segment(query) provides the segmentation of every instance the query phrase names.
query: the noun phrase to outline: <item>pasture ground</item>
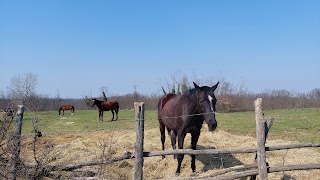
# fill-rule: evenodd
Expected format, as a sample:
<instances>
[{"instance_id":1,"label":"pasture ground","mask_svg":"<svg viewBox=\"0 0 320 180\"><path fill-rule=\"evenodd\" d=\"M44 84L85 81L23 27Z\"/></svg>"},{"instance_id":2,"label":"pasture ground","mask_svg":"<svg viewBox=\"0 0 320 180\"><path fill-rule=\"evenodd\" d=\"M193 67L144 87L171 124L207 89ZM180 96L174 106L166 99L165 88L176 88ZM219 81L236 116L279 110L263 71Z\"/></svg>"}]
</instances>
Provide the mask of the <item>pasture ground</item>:
<instances>
[{"instance_id":1,"label":"pasture ground","mask_svg":"<svg viewBox=\"0 0 320 180\"><path fill-rule=\"evenodd\" d=\"M65 117L59 117L57 112L37 112L39 122L38 126L44 136L39 139L38 146L40 147L48 142L52 144L54 148L46 157L56 157L52 164L67 164L77 162L82 162L101 158L104 150L105 150L104 156L111 157L121 156L125 150L133 152L135 139L135 129L134 111L119 111L119 120L111 122L111 112L105 112L103 123L98 123L97 111L92 110L82 111L76 111L72 117L70 112L65 112ZM264 111L265 116L269 115L275 117L275 121L269 133L267 145L281 145L302 142L307 142L320 143L320 109L297 109L295 110L284 110ZM217 114L218 124L218 131L212 133L203 127L197 149L213 148L220 149L231 149L250 148L254 147L256 143L255 136L255 125L254 112L243 112L239 113L221 113ZM181 177L192 176L203 176L211 174L225 168L237 165L249 164L253 163L254 154L237 154L233 155L214 156L204 155L197 156L197 174L191 174L190 156L185 156L182 167ZM299 149L267 152L267 160L271 166L311 163L320 163L320 153L319 149L305 148ZM168 156L164 159L157 157L145 158L144 173L144 179L155 179L175 177L175 171L177 164L176 160L172 156ZM150 151L161 150L161 141L160 141L156 111L145 111L145 151ZM132 179L134 167L134 160L126 160L109 165L98 167L100 173L111 179ZM24 117L23 128L24 139L22 143L23 147L21 154L22 158L27 159L32 162L32 150L31 146L32 138L31 113L27 112ZM269 174L269 179L313 179L318 180L320 177L320 170L309 170L307 171L298 171L275 173ZM168 136L166 138L166 149L171 149L170 140ZM190 136L188 135L185 142L185 147L188 147L190 143Z\"/></svg>"}]
</instances>

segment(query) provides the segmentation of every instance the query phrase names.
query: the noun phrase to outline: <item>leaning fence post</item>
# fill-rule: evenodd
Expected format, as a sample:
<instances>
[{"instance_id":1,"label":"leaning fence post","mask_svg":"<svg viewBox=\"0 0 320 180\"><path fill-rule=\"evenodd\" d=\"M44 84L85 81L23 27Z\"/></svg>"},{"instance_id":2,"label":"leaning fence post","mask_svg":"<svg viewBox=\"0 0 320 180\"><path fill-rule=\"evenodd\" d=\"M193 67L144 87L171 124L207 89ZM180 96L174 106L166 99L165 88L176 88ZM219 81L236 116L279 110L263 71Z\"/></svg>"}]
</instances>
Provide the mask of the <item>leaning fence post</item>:
<instances>
[{"instance_id":1,"label":"leaning fence post","mask_svg":"<svg viewBox=\"0 0 320 180\"><path fill-rule=\"evenodd\" d=\"M256 126L257 146L257 161L258 165L259 179L261 180L265 180L268 178L266 162L265 142L265 129L263 116L262 109L262 98L258 98L254 101L255 109L255 114Z\"/></svg>"},{"instance_id":2,"label":"leaning fence post","mask_svg":"<svg viewBox=\"0 0 320 180\"><path fill-rule=\"evenodd\" d=\"M144 102L135 102L134 105L135 110L136 130L136 135L135 154L135 166L134 179L137 180L142 180L143 178L143 152L144 132Z\"/></svg>"},{"instance_id":3,"label":"leaning fence post","mask_svg":"<svg viewBox=\"0 0 320 180\"><path fill-rule=\"evenodd\" d=\"M16 117L15 128L13 135L11 137L11 142L9 142L9 150L10 150L12 154L8 164L9 168L9 172L8 179L13 180L15 180L17 176L17 168L19 159L20 151L21 135L22 123L23 119L24 107L23 105L18 105L18 109Z\"/></svg>"}]
</instances>

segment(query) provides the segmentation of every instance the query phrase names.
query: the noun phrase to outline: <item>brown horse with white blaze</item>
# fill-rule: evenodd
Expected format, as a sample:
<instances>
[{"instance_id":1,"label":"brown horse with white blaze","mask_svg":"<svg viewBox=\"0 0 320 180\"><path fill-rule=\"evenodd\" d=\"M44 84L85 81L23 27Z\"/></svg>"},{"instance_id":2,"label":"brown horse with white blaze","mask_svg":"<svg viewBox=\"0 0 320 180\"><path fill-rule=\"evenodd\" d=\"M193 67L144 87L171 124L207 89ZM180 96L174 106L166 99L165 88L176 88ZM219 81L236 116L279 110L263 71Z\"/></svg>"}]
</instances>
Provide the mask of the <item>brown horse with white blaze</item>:
<instances>
[{"instance_id":1,"label":"brown horse with white blaze","mask_svg":"<svg viewBox=\"0 0 320 180\"><path fill-rule=\"evenodd\" d=\"M162 146L162 150L164 150L165 136L165 128L171 137L171 142L173 149L176 149L176 140L178 137L178 148L183 150L184 140L188 132L191 134L191 146L193 150L196 150L197 143L200 135L201 129L203 122L207 123L209 131L214 131L217 127L217 123L215 115L216 105L216 98L214 94L215 89L218 87L219 82L212 87L204 86L201 87L194 83L195 88L187 91L182 94L184 95L170 93L165 95L160 98L158 105L158 119L159 123ZM178 161L178 165L176 171L177 174L179 174L181 170L181 164L184 157L183 153L176 156ZM192 158L191 163L191 168L194 173L196 170L195 155L191 155Z\"/></svg>"}]
</instances>

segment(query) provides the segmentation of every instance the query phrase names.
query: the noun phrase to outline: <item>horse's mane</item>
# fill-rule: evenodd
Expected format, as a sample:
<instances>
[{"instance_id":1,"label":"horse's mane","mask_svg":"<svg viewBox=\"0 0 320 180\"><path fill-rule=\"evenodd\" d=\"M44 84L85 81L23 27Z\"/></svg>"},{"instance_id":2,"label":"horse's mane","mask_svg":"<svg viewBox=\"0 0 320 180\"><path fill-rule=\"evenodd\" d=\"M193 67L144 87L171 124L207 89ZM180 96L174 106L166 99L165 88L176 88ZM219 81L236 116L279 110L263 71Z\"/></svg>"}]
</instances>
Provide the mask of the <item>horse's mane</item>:
<instances>
[{"instance_id":1,"label":"horse's mane","mask_svg":"<svg viewBox=\"0 0 320 180\"><path fill-rule=\"evenodd\" d=\"M196 93L196 89L195 88L191 88L193 89L186 90L182 93L184 94L191 95L191 94L195 94Z\"/></svg>"}]
</instances>

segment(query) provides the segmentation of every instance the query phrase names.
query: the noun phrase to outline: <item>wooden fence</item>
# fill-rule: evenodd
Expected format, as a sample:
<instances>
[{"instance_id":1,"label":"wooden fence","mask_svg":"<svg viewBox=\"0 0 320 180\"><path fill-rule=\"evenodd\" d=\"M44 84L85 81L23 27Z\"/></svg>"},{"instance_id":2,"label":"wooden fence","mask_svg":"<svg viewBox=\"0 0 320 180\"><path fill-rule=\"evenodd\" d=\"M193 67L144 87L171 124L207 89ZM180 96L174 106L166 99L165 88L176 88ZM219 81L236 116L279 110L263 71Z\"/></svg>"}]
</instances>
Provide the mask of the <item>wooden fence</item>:
<instances>
[{"instance_id":1,"label":"wooden fence","mask_svg":"<svg viewBox=\"0 0 320 180\"><path fill-rule=\"evenodd\" d=\"M136 124L136 136L135 153L127 152L121 157L104 160L92 161L76 164L65 165L47 166L43 167L43 172L60 171L66 171L81 168L85 166L91 166L110 163L127 159L135 158L135 166L134 179L139 180L143 179L143 173L144 157L180 154L198 155L205 154L225 154L248 153L256 153L256 164L250 166L251 170L247 170L249 166L234 167L228 168L209 176L203 177L195 177L198 179L234 179L244 177L251 176L251 179L255 179L255 175L259 175L259 179L268 179L268 173L283 171L299 170L316 169L320 169L320 164L305 164L271 167L266 164L266 151L271 151L297 148L316 147L320 147L320 144L304 143L306 144L295 144L264 147L268 132L274 119L270 118L266 121L263 119L262 106L262 99L258 98L255 102L256 124L257 142L258 146L254 148L244 149L226 149L222 150L214 149L204 149L200 150L184 149L161 151L146 152L143 150L144 132L144 102L134 103ZM13 180L17 178L17 171L20 152L21 134L21 130L24 110L24 106L20 105L18 108L15 125L15 129L10 141L9 146L12 152L10 160L7 165L10 172L8 178ZM238 171L231 175L223 175L226 173L233 171ZM33 167L38 165L29 164L31 165L25 164L26 166ZM190 177L189 179L196 179ZM238 170L244 170L241 172Z\"/></svg>"},{"instance_id":2,"label":"wooden fence","mask_svg":"<svg viewBox=\"0 0 320 180\"><path fill-rule=\"evenodd\" d=\"M251 179L256 179L257 174L260 180L268 179L268 173L278 172L283 171L302 170L313 169L320 169L320 163L314 164L304 164L284 166L280 166L270 167L266 162L266 151L271 151L289 149L297 148L316 147L320 147L320 144L304 143L306 144L296 144L276 146L272 146L266 147L265 144L268 132L273 122L273 118L269 118L265 121L263 117L262 106L262 98L257 98L254 103L255 107L256 130L257 144L257 148L243 149L227 149L223 150L211 149L194 150L190 149L183 149L173 150L145 152L143 152L144 122L144 103L134 103L135 110L136 114L136 136L137 138L135 148L135 152L133 157L137 158L135 160L135 168L134 179L139 180L143 179L143 158L147 157L180 154L198 155L209 154L216 154L214 155L223 154L250 153L256 153L256 165L251 165L251 169L247 170L249 166L233 167L229 168L210 176L203 177L205 179L234 179L251 176ZM231 171L238 171L231 175L222 175ZM179 178L182 179L196 179L195 178L188 178ZM201 179L202 177L196 177L197 179ZM175 179L180 179L178 178L172 178ZM244 170L240 172L239 170Z\"/></svg>"}]
</instances>

